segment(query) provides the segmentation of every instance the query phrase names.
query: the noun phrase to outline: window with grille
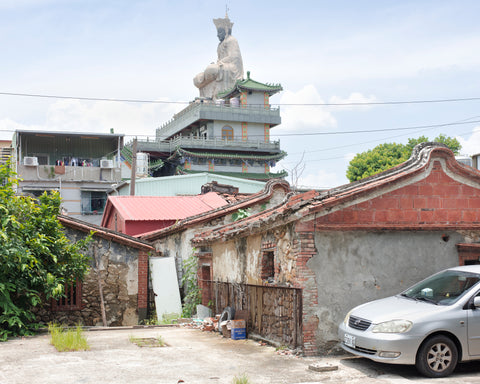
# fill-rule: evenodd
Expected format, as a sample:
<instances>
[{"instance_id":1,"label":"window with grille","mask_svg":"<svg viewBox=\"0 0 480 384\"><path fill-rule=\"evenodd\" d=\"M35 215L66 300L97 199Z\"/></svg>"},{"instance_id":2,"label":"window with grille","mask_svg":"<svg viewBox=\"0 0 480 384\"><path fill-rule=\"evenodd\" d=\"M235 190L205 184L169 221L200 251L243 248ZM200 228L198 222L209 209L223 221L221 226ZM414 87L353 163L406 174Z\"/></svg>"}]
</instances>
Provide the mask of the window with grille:
<instances>
[{"instance_id":1,"label":"window with grille","mask_svg":"<svg viewBox=\"0 0 480 384\"><path fill-rule=\"evenodd\" d=\"M224 126L222 129L222 139L231 141L231 139L232 141L234 136L233 129L233 128L229 126Z\"/></svg>"},{"instance_id":2,"label":"window with grille","mask_svg":"<svg viewBox=\"0 0 480 384\"><path fill-rule=\"evenodd\" d=\"M77 310L81 309L82 305L81 301L82 293L82 283L78 280L76 281L65 285L64 290L65 288L65 296L57 300L53 300L52 305L52 309L56 311L73 310Z\"/></svg>"}]
</instances>

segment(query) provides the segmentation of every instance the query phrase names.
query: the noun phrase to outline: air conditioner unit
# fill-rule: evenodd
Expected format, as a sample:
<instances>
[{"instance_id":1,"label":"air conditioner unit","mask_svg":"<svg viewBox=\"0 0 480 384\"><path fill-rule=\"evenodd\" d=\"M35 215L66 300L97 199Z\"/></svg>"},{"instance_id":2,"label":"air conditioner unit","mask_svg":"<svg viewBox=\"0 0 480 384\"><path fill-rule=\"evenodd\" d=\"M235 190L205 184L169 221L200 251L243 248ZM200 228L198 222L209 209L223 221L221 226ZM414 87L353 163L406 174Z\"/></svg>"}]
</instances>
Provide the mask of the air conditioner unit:
<instances>
[{"instance_id":1,"label":"air conditioner unit","mask_svg":"<svg viewBox=\"0 0 480 384\"><path fill-rule=\"evenodd\" d=\"M113 160L109 160L103 159L100 162L100 168L113 168Z\"/></svg>"},{"instance_id":2,"label":"air conditioner unit","mask_svg":"<svg viewBox=\"0 0 480 384\"><path fill-rule=\"evenodd\" d=\"M24 165L27 166L38 166L38 158L36 157L24 157Z\"/></svg>"}]
</instances>

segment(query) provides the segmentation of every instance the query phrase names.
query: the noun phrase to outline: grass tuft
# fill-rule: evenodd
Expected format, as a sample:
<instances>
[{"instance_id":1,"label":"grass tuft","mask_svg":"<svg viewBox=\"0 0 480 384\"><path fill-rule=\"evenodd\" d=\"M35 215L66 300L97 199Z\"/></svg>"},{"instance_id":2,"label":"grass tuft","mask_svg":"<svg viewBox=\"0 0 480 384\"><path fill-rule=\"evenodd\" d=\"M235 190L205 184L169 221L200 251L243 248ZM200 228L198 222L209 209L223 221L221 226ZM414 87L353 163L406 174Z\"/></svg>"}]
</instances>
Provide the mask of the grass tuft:
<instances>
[{"instance_id":1,"label":"grass tuft","mask_svg":"<svg viewBox=\"0 0 480 384\"><path fill-rule=\"evenodd\" d=\"M232 381L232 384L249 384L250 382L250 381L246 373L244 373L238 376L235 376Z\"/></svg>"},{"instance_id":2,"label":"grass tuft","mask_svg":"<svg viewBox=\"0 0 480 384\"><path fill-rule=\"evenodd\" d=\"M50 323L48 327L51 338L50 343L60 352L64 352L86 350L90 349L86 338L83 333L82 327L78 324L75 329L67 329L55 323Z\"/></svg>"},{"instance_id":3,"label":"grass tuft","mask_svg":"<svg viewBox=\"0 0 480 384\"><path fill-rule=\"evenodd\" d=\"M132 335L129 336L129 341L134 344L135 344L140 347L162 347L166 346L166 344L163 339L159 334L156 338L143 338L135 337Z\"/></svg>"}]
</instances>

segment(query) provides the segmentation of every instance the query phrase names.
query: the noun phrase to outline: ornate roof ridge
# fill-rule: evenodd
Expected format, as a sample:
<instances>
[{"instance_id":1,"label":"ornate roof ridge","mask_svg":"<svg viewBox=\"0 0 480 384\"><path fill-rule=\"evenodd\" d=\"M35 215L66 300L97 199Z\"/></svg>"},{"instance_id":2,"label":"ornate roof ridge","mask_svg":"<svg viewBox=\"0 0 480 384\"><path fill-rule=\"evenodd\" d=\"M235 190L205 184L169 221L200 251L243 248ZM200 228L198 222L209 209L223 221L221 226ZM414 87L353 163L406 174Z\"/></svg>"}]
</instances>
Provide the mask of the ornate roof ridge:
<instances>
[{"instance_id":1,"label":"ornate roof ridge","mask_svg":"<svg viewBox=\"0 0 480 384\"><path fill-rule=\"evenodd\" d=\"M228 98L235 94L235 93L239 93L243 90L262 91L269 93L270 96L274 94L283 90L283 88L280 83L275 84L271 83L262 83L258 81L251 79L250 75L250 71L247 71L247 79L240 79L236 81L232 88L229 89L222 92L218 93L218 98Z\"/></svg>"},{"instance_id":2,"label":"ornate roof ridge","mask_svg":"<svg viewBox=\"0 0 480 384\"><path fill-rule=\"evenodd\" d=\"M480 173L472 168L457 162L453 153L447 146L439 143L428 142L419 144L414 149L409 159L405 162L390 169L373 176L320 193L311 191L291 196L283 202L272 208L233 223L228 224L216 229L215 233L205 232L197 235L191 242L197 245L209 243L218 239L226 240L231 237L260 230L266 226L273 225L281 225L315 213L323 209L330 209L334 206L352 200L369 192L416 175L427 167L434 154L445 159L447 167L458 173L475 179L480 185Z\"/></svg>"},{"instance_id":3,"label":"ornate roof ridge","mask_svg":"<svg viewBox=\"0 0 480 384\"><path fill-rule=\"evenodd\" d=\"M214 153L204 152L195 152L186 150L182 148L178 147L175 151L169 158L169 159L173 158L176 154L184 155L188 155L192 157L201 158L224 159L234 159L257 160L279 160L285 157L288 154L284 151L282 151L277 154L273 155L253 155L249 154L244 155L236 154Z\"/></svg>"}]
</instances>

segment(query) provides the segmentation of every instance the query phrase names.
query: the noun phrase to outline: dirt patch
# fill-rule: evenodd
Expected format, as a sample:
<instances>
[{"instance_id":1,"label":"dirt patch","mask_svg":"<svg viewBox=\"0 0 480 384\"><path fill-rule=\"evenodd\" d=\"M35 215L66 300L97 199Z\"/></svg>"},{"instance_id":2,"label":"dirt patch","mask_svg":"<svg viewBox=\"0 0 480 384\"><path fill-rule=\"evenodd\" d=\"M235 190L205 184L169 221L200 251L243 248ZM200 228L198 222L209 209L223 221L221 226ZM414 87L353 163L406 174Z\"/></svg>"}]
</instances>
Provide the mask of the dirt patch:
<instances>
[{"instance_id":1,"label":"dirt patch","mask_svg":"<svg viewBox=\"0 0 480 384\"><path fill-rule=\"evenodd\" d=\"M130 337L130 341L134 344L140 347L149 347L147 348L163 347L167 346L165 342L160 338L162 337L152 338L148 338Z\"/></svg>"}]
</instances>

